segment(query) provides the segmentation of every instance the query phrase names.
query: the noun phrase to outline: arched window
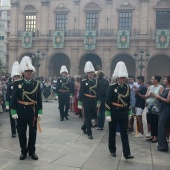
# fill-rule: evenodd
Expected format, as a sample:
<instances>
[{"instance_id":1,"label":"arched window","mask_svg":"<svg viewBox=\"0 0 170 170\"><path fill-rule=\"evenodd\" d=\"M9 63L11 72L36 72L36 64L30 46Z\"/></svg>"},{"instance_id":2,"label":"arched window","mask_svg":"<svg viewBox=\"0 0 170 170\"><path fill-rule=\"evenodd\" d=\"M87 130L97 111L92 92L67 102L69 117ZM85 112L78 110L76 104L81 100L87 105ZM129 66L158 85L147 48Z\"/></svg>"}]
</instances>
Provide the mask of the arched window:
<instances>
[{"instance_id":1,"label":"arched window","mask_svg":"<svg viewBox=\"0 0 170 170\"><path fill-rule=\"evenodd\" d=\"M155 7L156 11L156 29L170 29L170 1L162 0L163 1L159 1L156 5Z\"/></svg>"},{"instance_id":2,"label":"arched window","mask_svg":"<svg viewBox=\"0 0 170 170\"><path fill-rule=\"evenodd\" d=\"M118 29L121 30L131 30L132 22L132 10L134 10L134 8L131 4L127 2L123 2L121 6L117 9L119 12L119 18Z\"/></svg>"},{"instance_id":3,"label":"arched window","mask_svg":"<svg viewBox=\"0 0 170 170\"><path fill-rule=\"evenodd\" d=\"M3 11L2 14L2 19L7 19L7 11Z\"/></svg>"},{"instance_id":4,"label":"arched window","mask_svg":"<svg viewBox=\"0 0 170 170\"><path fill-rule=\"evenodd\" d=\"M60 30L64 31L67 30L67 21L68 23L67 19L68 21L67 17L68 19L68 14L69 10L61 3L54 11L56 15L56 24L55 29L58 31L62 31Z\"/></svg>"},{"instance_id":5,"label":"arched window","mask_svg":"<svg viewBox=\"0 0 170 170\"><path fill-rule=\"evenodd\" d=\"M38 11L36 9L33 5L28 5L24 8L23 12L25 15L25 31L28 31L35 32L36 28L36 15Z\"/></svg>"},{"instance_id":6,"label":"arched window","mask_svg":"<svg viewBox=\"0 0 170 170\"><path fill-rule=\"evenodd\" d=\"M99 10L100 11L101 9L98 4L97 4L93 2L90 3L86 5L84 11L85 9L86 15L86 30L97 30L98 28Z\"/></svg>"}]
</instances>

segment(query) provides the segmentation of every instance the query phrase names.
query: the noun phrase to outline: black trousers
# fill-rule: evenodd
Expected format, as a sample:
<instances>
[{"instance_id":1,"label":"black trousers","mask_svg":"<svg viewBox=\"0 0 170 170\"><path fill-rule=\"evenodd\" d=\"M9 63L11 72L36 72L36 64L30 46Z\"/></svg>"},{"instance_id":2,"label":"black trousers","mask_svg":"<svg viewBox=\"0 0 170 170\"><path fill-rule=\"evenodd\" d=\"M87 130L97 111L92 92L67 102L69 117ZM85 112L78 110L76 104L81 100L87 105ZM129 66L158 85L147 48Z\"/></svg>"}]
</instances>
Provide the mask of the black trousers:
<instances>
[{"instance_id":1,"label":"black trousers","mask_svg":"<svg viewBox=\"0 0 170 170\"><path fill-rule=\"evenodd\" d=\"M128 115L127 113L127 117L119 119L112 119L111 123L110 121L109 124L109 147L110 153L115 153L116 151L116 130L117 124L118 122L120 126L121 142L122 140L123 152L124 156L126 156L130 155L130 150L128 136L127 132L128 124Z\"/></svg>"},{"instance_id":2,"label":"black trousers","mask_svg":"<svg viewBox=\"0 0 170 170\"><path fill-rule=\"evenodd\" d=\"M35 147L37 131L37 122L32 119L18 119L17 122L17 130L18 132L20 145L21 149L21 153L23 154L27 154L28 151L31 154L35 153L35 149L36 149ZM27 137L26 133L27 131L27 124L29 127L29 135L28 144L27 141Z\"/></svg>"},{"instance_id":3,"label":"black trousers","mask_svg":"<svg viewBox=\"0 0 170 170\"><path fill-rule=\"evenodd\" d=\"M151 117L151 136L159 137L158 136L158 115L150 113L148 113L152 115L150 115Z\"/></svg>"},{"instance_id":4,"label":"black trousers","mask_svg":"<svg viewBox=\"0 0 170 170\"><path fill-rule=\"evenodd\" d=\"M90 136L88 135L92 135L91 124L91 120L93 116L96 111L95 106L94 108L92 107L84 107L85 122L87 131L87 135Z\"/></svg>"},{"instance_id":5,"label":"black trousers","mask_svg":"<svg viewBox=\"0 0 170 170\"><path fill-rule=\"evenodd\" d=\"M69 108L69 105L70 97L66 98L59 98L59 103L60 117L62 118L67 117Z\"/></svg>"},{"instance_id":6,"label":"black trousers","mask_svg":"<svg viewBox=\"0 0 170 170\"><path fill-rule=\"evenodd\" d=\"M170 107L165 108L162 112L160 112L159 116L158 131L158 149L163 150L167 150L169 149L168 144L166 139L168 126L170 122Z\"/></svg>"},{"instance_id":7,"label":"black trousers","mask_svg":"<svg viewBox=\"0 0 170 170\"><path fill-rule=\"evenodd\" d=\"M10 123L11 125L11 131L12 135L15 134L16 134L16 120L12 118L11 113L9 110Z\"/></svg>"}]
</instances>

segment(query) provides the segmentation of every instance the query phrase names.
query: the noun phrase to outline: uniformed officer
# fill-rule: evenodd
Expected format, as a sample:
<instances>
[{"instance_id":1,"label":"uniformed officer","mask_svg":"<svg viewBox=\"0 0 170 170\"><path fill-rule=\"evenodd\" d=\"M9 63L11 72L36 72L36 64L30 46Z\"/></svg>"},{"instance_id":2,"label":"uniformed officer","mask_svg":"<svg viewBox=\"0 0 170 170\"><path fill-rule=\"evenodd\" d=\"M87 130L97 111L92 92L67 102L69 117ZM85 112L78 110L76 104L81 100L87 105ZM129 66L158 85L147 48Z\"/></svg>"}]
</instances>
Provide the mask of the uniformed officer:
<instances>
[{"instance_id":1,"label":"uniformed officer","mask_svg":"<svg viewBox=\"0 0 170 170\"><path fill-rule=\"evenodd\" d=\"M56 95L55 93L56 97L55 98L59 100L60 119L60 121L63 121L65 117L66 120L68 120L68 114L70 98L73 96L73 90L74 90L71 85L70 79L67 77L68 71L66 67L66 66L62 65L60 71L61 77L58 78L57 82L56 91Z\"/></svg>"},{"instance_id":2,"label":"uniformed officer","mask_svg":"<svg viewBox=\"0 0 170 170\"><path fill-rule=\"evenodd\" d=\"M118 81L110 86L106 97L106 110L105 115L106 113L106 118L109 122L109 148L110 152L113 157L116 157L116 145L115 140L117 123L119 123L120 127L121 138L123 147L123 153L125 158L128 159L134 159L134 155L133 157L130 152L128 136L127 132L128 124L128 114L130 106L130 89L129 85L125 83L126 79L128 76L127 70L125 65L124 62L118 62L116 66L115 70L113 74L113 79Z\"/></svg>"},{"instance_id":3,"label":"uniformed officer","mask_svg":"<svg viewBox=\"0 0 170 170\"><path fill-rule=\"evenodd\" d=\"M6 106L6 110L9 110L10 122L11 126L12 138L15 138L16 136L16 123L15 119L12 118L11 111L9 109L12 92L13 88L13 85L15 81L20 80L21 75L21 71L19 69L19 65L18 61L15 61L12 68L11 77L13 81L9 83L8 83L6 96L6 100L5 104Z\"/></svg>"},{"instance_id":4,"label":"uniformed officer","mask_svg":"<svg viewBox=\"0 0 170 170\"><path fill-rule=\"evenodd\" d=\"M87 75L87 78L83 79L80 86L80 89L78 101L78 108L81 109L82 109L82 105L84 109L85 123L85 125L83 125L82 130L85 132L83 133L87 133L89 139L93 139L91 127L91 120L93 116L96 112L97 106L97 88L98 86L97 79L94 79L94 73L95 71L93 66L91 62L89 60L85 65L84 71ZM86 130L87 127L87 132Z\"/></svg>"},{"instance_id":5,"label":"uniformed officer","mask_svg":"<svg viewBox=\"0 0 170 170\"><path fill-rule=\"evenodd\" d=\"M34 160L38 160L38 156L35 153L35 148L37 129L37 121L41 120L42 110L42 100L41 95L40 82L33 79L32 80L33 74L34 71L35 73L35 70L29 57L26 56L22 58L20 65L21 70L23 74L23 79L18 81L15 81L12 94L11 103L11 111L12 117L13 119L17 119L17 129L19 136L19 140L21 149L21 153L20 160L24 160L27 156L27 152ZM29 133L28 146L27 143L27 134L26 136L27 128L27 124L29 127Z\"/></svg>"}]
</instances>

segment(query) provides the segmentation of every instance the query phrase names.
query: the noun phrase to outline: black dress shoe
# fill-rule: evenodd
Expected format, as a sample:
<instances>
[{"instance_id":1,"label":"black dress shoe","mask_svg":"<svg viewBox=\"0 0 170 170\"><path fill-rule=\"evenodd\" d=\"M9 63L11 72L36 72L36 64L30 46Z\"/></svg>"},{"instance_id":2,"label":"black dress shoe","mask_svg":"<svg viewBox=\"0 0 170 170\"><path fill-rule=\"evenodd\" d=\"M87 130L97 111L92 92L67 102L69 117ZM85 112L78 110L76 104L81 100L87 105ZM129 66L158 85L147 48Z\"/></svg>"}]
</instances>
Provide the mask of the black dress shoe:
<instances>
[{"instance_id":1,"label":"black dress shoe","mask_svg":"<svg viewBox=\"0 0 170 170\"><path fill-rule=\"evenodd\" d=\"M67 116L64 118L67 120L69 120Z\"/></svg>"},{"instance_id":2,"label":"black dress shoe","mask_svg":"<svg viewBox=\"0 0 170 170\"><path fill-rule=\"evenodd\" d=\"M89 134L88 139L93 139L92 135L90 135Z\"/></svg>"},{"instance_id":3,"label":"black dress shoe","mask_svg":"<svg viewBox=\"0 0 170 170\"><path fill-rule=\"evenodd\" d=\"M87 135L86 129L83 125L81 128L81 129L85 135L86 133Z\"/></svg>"},{"instance_id":4,"label":"black dress shoe","mask_svg":"<svg viewBox=\"0 0 170 170\"><path fill-rule=\"evenodd\" d=\"M168 149L159 149L158 147L158 151L164 152L168 152Z\"/></svg>"},{"instance_id":5,"label":"black dress shoe","mask_svg":"<svg viewBox=\"0 0 170 170\"><path fill-rule=\"evenodd\" d=\"M21 154L20 156L20 160L24 160L27 156L26 154Z\"/></svg>"},{"instance_id":6,"label":"black dress shoe","mask_svg":"<svg viewBox=\"0 0 170 170\"><path fill-rule=\"evenodd\" d=\"M64 121L64 118L60 118L60 121Z\"/></svg>"},{"instance_id":7,"label":"black dress shoe","mask_svg":"<svg viewBox=\"0 0 170 170\"><path fill-rule=\"evenodd\" d=\"M12 138L15 138L16 136L16 134L12 134Z\"/></svg>"},{"instance_id":8,"label":"black dress shoe","mask_svg":"<svg viewBox=\"0 0 170 170\"><path fill-rule=\"evenodd\" d=\"M127 155L129 156L125 156L125 159L133 159L135 157L131 155Z\"/></svg>"},{"instance_id":9,"label":"black dress shoe","mask_svg":"<svg viewBox=\"0 0 170 170\"><path fill-rule=\"evenodd\" d=\"M116 153L111 153L112 158L113 157L116 157Z\"/></svg>"},{"instance_id":10,"label":"black dress shoe","mask_svg":"<svg viewBox=\"0 0 170 170\"><path fill-rule=\"evenodd\" d=\"M31 156L33 160L38 160L38 156L34 153L33 154L29 154L29 156Z\"/></svg>"}]
</instances>

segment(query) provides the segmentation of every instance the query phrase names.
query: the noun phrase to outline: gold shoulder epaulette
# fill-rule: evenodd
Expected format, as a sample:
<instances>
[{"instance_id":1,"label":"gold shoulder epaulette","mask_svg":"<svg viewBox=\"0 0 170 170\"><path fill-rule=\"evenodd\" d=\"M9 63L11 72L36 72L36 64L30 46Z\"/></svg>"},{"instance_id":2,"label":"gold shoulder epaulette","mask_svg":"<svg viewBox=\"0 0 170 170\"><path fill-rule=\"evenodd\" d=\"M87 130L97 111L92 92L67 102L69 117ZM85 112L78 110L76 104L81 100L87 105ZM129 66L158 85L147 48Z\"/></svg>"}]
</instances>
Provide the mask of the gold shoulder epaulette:
<instances>
[{"instance_id":1,"label":"gold shoulder epaulette","mask_svg":"<svg viewBox=\"0 0 170 170\"><path fill-rule=\"evenodd\" d=\"M112 86L116 84L117 83L113 83L109 86Z\"/></svg>"},{"instance_id":2,"label":"gold shoulder epaulette","mask_svg":"<svg viewBox=\"0 0 170 170\"><path fill-rule=\"evenodd\" d=\"M85 81L87 79L82 79L82 81Z\"/></svg>"}]
</instances>

